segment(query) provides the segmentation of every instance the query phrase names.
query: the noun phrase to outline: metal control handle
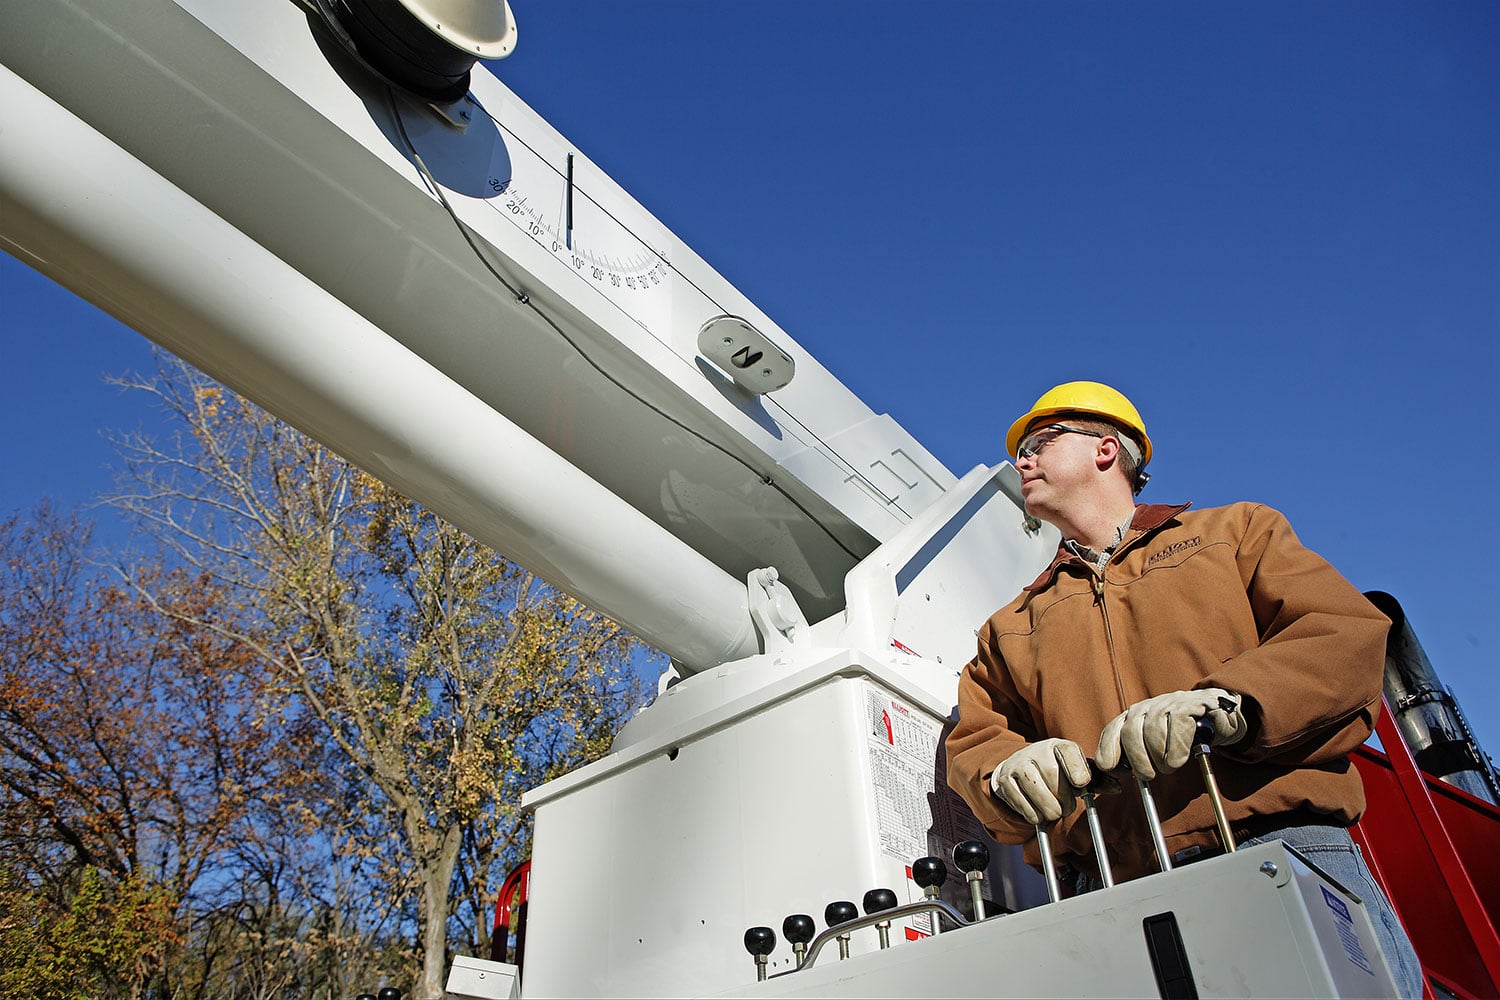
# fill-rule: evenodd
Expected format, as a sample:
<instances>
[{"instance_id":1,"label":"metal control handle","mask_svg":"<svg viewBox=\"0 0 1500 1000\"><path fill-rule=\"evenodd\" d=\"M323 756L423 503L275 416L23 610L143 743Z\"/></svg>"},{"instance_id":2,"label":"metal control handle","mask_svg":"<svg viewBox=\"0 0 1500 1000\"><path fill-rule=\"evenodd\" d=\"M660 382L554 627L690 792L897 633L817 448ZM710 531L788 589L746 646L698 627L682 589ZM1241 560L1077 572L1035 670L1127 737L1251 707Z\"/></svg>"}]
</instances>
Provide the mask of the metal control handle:
<instances>
[{"instance_id":1,"label":"metal control handle","mask_svg":"<svg viewBox=\"0 0 1500 1000\"><path fill-rule=\"evenodd\" d=\"M1096 803L1097 796L1117 793L1120 789L1119 782L1111 775L1099 768L1091 757L1087 762L1091 777L1090 783L1082 791L1086 819L1103 885L1107 888L1115 884Z\"/></svg>"},{"instance_id":2,"label":"metal control handle","mask_svg":"<svg viewBox=\"0 0 1500 1000\"><path fill-rule=\"evenodd\" d=\"M1210 760L1211 746L1214 730L1210 723L1200 720L1196 727L1192 754L1196 758L1214 813L1223 848L1226 853L1234 853L1237 848Z\"/></svg>"},{"instance_id":3,"label":"metal control handle","mask_svg":"<svg viewBox=\"0 0 1500 1000\"><path fill-rule=\"evenodd\" d=\"M956 927L966 927L971 923L947 902L938 899L907 903L828 927L809 943L805 960L799 968L771 976L772 979L792 974L812 967L820 951L827 942L848 934L855 930L901 919L905 917L928 912L946 918Z\"/></svg>"},{"instance_id":4,"label":"metal control handle","mask_svg":"<svg viewBox=\"0 0 1500 1000\"><path fill-rule=\"evenodd\" d=\"M1211 723L1200 719L1196 725L1191 754L1196 758L1215 817L1217 827L1225 853L1233 853L1237 848L1210 760L1214 729ZM1136 782L1155 850L1162 870L1171 871L1173 867L1162 832L1160 819L1147 782L1137 776Z\"/></svg>"},{"instance_id":5,"label":"metal control handle","mask_svg":"<svg viewBox=\"0 0 1500 1000\"><path fill-rule=\"evenodd\" d=\"M1147 781L1137 776L1135 781L1145 814L1149 833L1162 871L1171 871L1173 867L1162 832L1160 819Z\"/></svg>"},{"instance_id":6,"label":"metal control handle","mask_svg":"<svg viewBox=\"0 0 1500 1000\"><path fill-rule=\"evenodd\" d=\"M1097 795L1111 794L1119 791L1119 782L1111 775L1101 770L1093 759L1089 758L1086 762L1091 776L1088 784L1079 790L1084 803L1086 819L1103 885L1109 887L1115 885L1096 803ZM1050 846L1050 839L1044 824L1033 825L1043 866L1043 872L1050 901L1057 902L1061 897L1055 861Z\"/></svg>"},{"instance_id":7,"label":"metal control handle","mask_svg":"<svg viewBox=\"0 0 1500 1000\"><path fill-rule=\"evenodd\" d=\"M1044 824L1039 823L1034 825L1034 831L1043 867L1043 872L1050 901L1056 903L1060 898L1060 890L1055 862L1051 852L1050 841Z\"/></svg>"}]
</instances>

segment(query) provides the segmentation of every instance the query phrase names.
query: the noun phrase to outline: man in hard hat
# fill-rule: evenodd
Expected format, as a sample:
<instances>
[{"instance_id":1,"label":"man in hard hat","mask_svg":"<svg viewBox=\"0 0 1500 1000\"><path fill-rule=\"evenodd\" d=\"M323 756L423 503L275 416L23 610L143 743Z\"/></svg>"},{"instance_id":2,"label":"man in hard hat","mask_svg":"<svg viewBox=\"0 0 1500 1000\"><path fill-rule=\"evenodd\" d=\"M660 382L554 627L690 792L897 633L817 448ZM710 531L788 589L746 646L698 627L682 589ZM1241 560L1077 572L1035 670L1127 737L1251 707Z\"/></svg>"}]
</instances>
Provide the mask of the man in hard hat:
<instances>
[{"instance_id":1,"label":"man in hard hat","mask_svg":"<svg viewBox=\"0 0 1500 1000\"><path fill-rule=\"evenodd\" d=\"M1059 529L1063 537L1052 565L980 629L977 657L962 671L958 723L946 742L949 781L998 841L1025 844L1028 862L1039 864L1034 827L1050 823L1052 851L1088 885L1100 874L1076 795L1089 782L1088 755L1104 770L1126 767L1150 782L1168 850L1180 864L1221 852L1213 810L1201 780L1187 764L1197 719L1212 724L1218 782L1233 833L1241 844L1281 838L1366 900L1399 986L1419 997L1421 970L1395 915L1374 884L1346 830L1364 811L1364 789L1348 755L1370 735L1380 703L1388 619L1324 560L1301 545L1283 515L1258 503L1190 511L1187 505L1137 505L1153 446L1139 412L1122 393L1098 382L1071 382L1050 390L1008 429L1007 448L1015 456L1027 512ZM1118 794L1097 799L1117 879L1157 870L1152 839L1137 797Z\"/></svg>"}]
</instances>

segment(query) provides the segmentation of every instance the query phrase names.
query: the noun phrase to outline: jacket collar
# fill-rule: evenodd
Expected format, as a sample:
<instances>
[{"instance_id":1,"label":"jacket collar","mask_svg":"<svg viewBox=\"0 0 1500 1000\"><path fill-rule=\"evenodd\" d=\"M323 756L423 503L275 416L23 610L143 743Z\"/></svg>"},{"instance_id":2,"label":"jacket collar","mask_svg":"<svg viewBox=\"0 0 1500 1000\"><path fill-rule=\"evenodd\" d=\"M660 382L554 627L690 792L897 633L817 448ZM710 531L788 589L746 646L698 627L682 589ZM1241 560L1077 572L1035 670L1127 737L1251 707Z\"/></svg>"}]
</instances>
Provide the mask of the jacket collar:
<instances>
[{"instance_id":1,"label":"jacket collar","mask_svg":"<svg viewBox=\"0 0 1500 1000\"><path fill-rule=\"evenodd\" d=\"M1177 505L1159 504L1138 504L1131 525L1131 529L1147 533L1158 528L1187 509L1192 503L1186 502Z\"/></svg>"},{"instance_id":2,"label":"jacket collar","mask_svg":"<svg viewBox=\"0 0 1500 1000\"><path fill-rule=\"evenodd\" d=\"M1161 504L1138 504L1130 524L1132 535L1128 535L1116 551L1115 556L1133 545L1136 541L1170 521L1190 506L1190 502L1175 505ZM1062 565L1076 558L1060 543L1054 560L1032 583L1023 588L1026 592L1035 593L1051 585Z\"/></svg>"}]
</instances>

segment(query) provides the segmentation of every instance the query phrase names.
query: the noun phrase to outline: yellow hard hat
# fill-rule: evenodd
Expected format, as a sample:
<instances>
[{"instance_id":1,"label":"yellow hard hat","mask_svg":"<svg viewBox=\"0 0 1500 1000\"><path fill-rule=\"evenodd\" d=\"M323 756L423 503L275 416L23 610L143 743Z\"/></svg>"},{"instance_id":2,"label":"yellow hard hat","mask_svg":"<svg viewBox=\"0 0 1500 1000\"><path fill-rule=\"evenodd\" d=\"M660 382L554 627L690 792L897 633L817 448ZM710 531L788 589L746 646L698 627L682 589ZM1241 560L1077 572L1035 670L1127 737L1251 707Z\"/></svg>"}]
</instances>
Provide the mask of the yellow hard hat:
<instances>
[{"instance_id":1,"label":"yellow hard hat","mask_svg":"<svg viewBox=\"0 0 1500 1000\"><path fill-rule=\"evenodd\" d=\"M1093 381L1075 381L1059 385L1049 390L1040 397L1029 411L1014 422L1007 433L1006 443L1009 454L1014 455L1028 427L1046 417L1064 413L1072 413L1098 416L1132 431L1139 440L1143 450L1141 466L1148 464L1152 455L1152 446L1140 414L1128 398L1112 387Z\"/></svg>"}]
</instances>

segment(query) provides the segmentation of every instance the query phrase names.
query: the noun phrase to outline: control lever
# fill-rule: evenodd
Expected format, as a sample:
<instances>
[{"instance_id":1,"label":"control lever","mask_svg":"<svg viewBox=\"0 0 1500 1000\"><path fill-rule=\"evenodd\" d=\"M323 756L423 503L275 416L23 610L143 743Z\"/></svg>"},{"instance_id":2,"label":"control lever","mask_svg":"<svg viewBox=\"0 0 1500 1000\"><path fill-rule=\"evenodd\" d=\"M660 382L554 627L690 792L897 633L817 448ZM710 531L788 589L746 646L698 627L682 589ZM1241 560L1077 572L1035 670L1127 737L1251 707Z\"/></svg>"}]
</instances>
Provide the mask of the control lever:
<instances>
[{"instance_id":1,"label":"control lever","mask_svg":"<svg viewBox=\"0 0 1500 1000\"><path fill-rule=\"evenodd\" d=\"M946 865L939 857L923 857L914 861L911 866L912 879L923 889L924 898L929 901L939 900L941 887L946 881L948 873ZM941 933L940 922L935 915L932 922L933 934Z\"/></svg>"},{"instance_id":2,"label":"control lever","mask_svg":"<svg viewBox=\"0 0 1500 1000\"><path fill-rule=\"evenodd\" d=\"M796 967L801 968L805 961L808 944L816 934L816 926L812 917L805 914L794 914L786 917L783 923L783 935L792 946L796 959Z\"/></svg>"},{"instance_id":3,"label":"control lever","mask_svg":"<svg viewBox=\"0 0 1500 1000\"><path fill-rule=\"evenodd\" d=\"M986 918L981 882L991 859L988 850L982 842L970 840L957 844L953 851L954 863L967 877L973 911L973 918L975 922Z\"/></svg>"},{"instance_id":4,"label":"control lever","mask_svg":"<svg viewBox=\"0 0 1500 1000\"><path fill-rule=\"evenodd\" d=\"M1224 808L1222 800L1210 760L1211 746L1214 730L1212 724L1204 720L1199 720L1195 732L1192 754L1197 760L1214 813L1223 848L1226 853L1234 853L1237 848Z\"/></svg>"},{"instance_id":5,"label":"control lever","mask_svg":"<svg viewBox=\"0 0 1500 1000\"><path fill-rule=\"evenodd\" d=\"M755 959L758 981L764 981L767 977L768 956L774 950L776 943L776 935L770 927L756 926L748 929L744 936L744 943L747 950Z\"/></svg>"},{"instance_id":6,"label":"control lever","mask_svg":"<svg viewBox=\"0 0 1500 1000\"><path fill-rule=\"evenodd\" d=\"M862 901L865 914L872 916L878 913L895 907L898 902L896 895L892 890L884 888L877 888L866 892ZM882 920L875 924L879 935L880 945L882 951L890 947L889 931L891 920Z\"/></svg>"},{"instance_id":7,"label":"control lever","mask_svg":"<svg viewBox=\"0 0 1500 1000\"><path fill-rule=\"evenodd\" d=\"M1191 754L1197 758L1214 813L1220 836L1226 853L1234 852L1236 848L1209 758L1211 742L1214 734L1212 724L1200 719L1196 724ZM1162 833L1160 819L1146 781L1136 776L1135 780L1146 815L1147 823L1162 871L1170 871L1174 868Z\"/></svg>"},{"instance_id":8,"label":"control lever","mask_svg":"<svg viewBox=\"0 0 1500 1000\"><path fill-rule=\"evenodd\" d=\"M1034 825L1034 830L1043 867L1043 872L1050 901L1056 903L1060 898L1060 891L1055 863L1050 847L1050 841L1044 824L1040 823Z\"/></svg>"},{"instance_id":9,"label":"control lever","mask_svg":"<svg viewBox=\"0 0 1500 1000\"><path fill-rule=\"evenodd\" d=\"M829 928L854 919L859 916L859 910L852 901L836 901L831 903L825 908L824 915L825 922ZM850 932L838 934L837 938L841 960L850 958Z\"/></svg>"},{"instance_id":10,"label":"control lever","mask_svg":"<svg viewBox=\"0 0 1500 1000\"><path fill-rule=\"evenodd\" d=\"M1093 759L1086 760L1091 777L1090 782L1081 792L1085 808L1086 819L1103 885L1107 888L1115 885L1109 860L1105 841L1096 806L1096 796L1114 794L1121 790L1119 781L1112 775L1102 770Z\"/></svg>"},{"instance_id":11,"label":"control lever","mask_svg":"<svg viewBox=\"0 0 1500 1000\"><path fill-rule=\"evenodd\" d=\"M1147 781L1137 776L1135 782L1145 812L1148 828L1162 871L1171 871L1173 867L1161 829L1161 822Z\"/></svg>"},{"instance_id":12,"label":"control lever","mask_svg":"<svg viewBox=\"0 0 1500 1000\"><path fill-rule=\"evenodd\" d=\"M1090 776L1088 784L1079 790L1084 803L1086 819L1104 887L1111 887L1115 884L1108 858L1106 845L1096 806L1096 796L1103 794L1113 794L1120 790L1119 781L1101 769L1093 759L1086 760ZM1043 866L1043 871L1050 901L1057 902L1061 896L1055 862L1050 847L1050 841L1044 824L1038 823L1034 827ZM1143 795L1150 795L1142 785Z\"/></svg>"}]
</instances>

